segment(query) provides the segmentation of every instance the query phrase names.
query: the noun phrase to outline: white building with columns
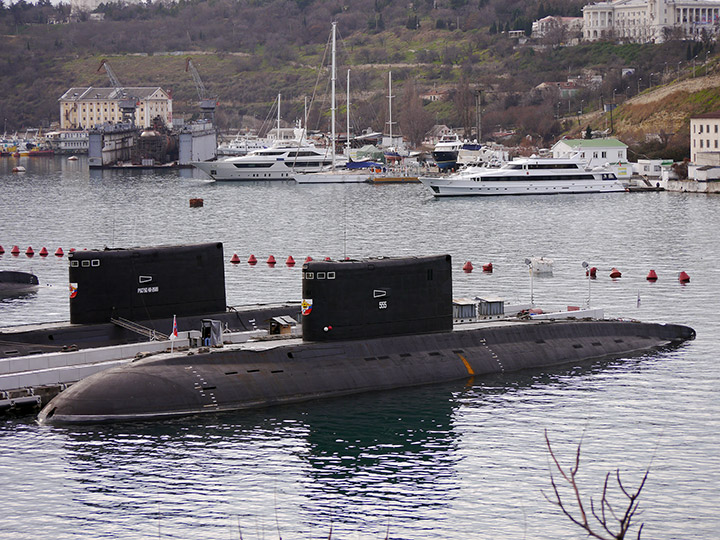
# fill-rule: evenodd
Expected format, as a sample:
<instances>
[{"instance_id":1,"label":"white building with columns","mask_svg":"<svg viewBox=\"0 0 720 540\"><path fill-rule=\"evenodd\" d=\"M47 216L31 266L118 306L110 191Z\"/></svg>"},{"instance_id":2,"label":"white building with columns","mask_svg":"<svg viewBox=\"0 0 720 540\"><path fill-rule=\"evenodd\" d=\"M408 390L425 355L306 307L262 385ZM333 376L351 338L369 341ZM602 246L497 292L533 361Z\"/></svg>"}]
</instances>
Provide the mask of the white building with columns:
<instances>
[{"instance_id":1,"label":"white building with columns","mask_svg":"<svg viewBox=\"0 0 720 540\"><path fill-rule=\"evenodd\" d=\"M589 4L583 8L583 39L590 41L605 39L617 39L641 43L652 42L661 42L665 39L667 31L675 31L679 33L678 37L698 39L705 33L716 35L720 26L720 0L610 0Z\"/></svg>"}]
</instances>

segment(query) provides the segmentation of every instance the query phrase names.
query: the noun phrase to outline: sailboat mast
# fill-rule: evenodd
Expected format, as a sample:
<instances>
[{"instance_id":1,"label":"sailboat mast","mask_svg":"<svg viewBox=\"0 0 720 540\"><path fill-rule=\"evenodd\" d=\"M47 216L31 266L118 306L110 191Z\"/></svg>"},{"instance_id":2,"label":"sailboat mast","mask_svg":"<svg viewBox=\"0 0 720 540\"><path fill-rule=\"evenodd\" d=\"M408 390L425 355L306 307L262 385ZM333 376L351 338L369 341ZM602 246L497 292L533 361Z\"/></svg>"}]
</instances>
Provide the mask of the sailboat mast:
<instances>
[{"instance_id":1,"label":"sailboat mast","mask_svg":"<svg viewBox=\"0 0 720 540\"><path fill-rule=\"evenodd\" d=\"M349 160L350 152L350 68L347 71L347 82L346 86L347 90L346 118L347 133L346 140L346 154Z\"/></svg>"},{"instance_id":2,"label":"sailboat mast","mask_svg":"<svg viewBox=\"0 0 720 540\"><path fill-rule=\"evenodd\" d=\"M388 120L389 128L389 144L392 145L393 139L393 126L394 122L392 120L392 98L394 97L392 94L392 75L389 71L388 77L388 81L389 81L388 85L389 91L388 89L389 111L389 122Z\"/></svg>"},{"instance_id":3,"label":"sailboat mast","mask_svg":"<svg viewBox=\"0 0 720 540\"><path fill-rule=\"evenodd\" d=\"M281 137L280 132L280 109L281 95L282 94L278 93L277 104L277 138L279 141Z\"/></svg>"},{"instance_id":4,"label":"sailboat mast","mask_svg":"<svg viewBox=\"0 0 720 540\"><path fill-rule=\"evenodd\" d=\"M336 83L336 28L337 22L332 22L332 53L331 57L332 61L331 76L331 149L332 167L334 170L335 164L335 152L336 130L335 125L336 105L335 101Z\"/></svg>"}]
</instances>

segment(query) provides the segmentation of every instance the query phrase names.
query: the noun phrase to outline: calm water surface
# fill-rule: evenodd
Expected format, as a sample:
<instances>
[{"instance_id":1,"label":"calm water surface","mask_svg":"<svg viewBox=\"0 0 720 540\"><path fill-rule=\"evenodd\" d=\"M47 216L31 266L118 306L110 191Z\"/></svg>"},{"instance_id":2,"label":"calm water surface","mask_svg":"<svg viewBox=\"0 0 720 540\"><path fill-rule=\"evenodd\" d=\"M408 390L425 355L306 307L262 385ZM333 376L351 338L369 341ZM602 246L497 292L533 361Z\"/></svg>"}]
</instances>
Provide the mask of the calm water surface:
<instances>
[{"instance_id":1,"label":"calm water surface","mask_svg":"<svg viewBox=\"0 0 720 540\"><path fill-rule=\"evenodd\" d=\"M663 193L435 200L422 186L256 184L213 183L172 173L88 172L85 161L71 162L59 158L23 160L27 174L10 174L14 160L2 158L0 170L0 269L34 271L44 285L36 294L0 302L0 325L68 319L67 259L9 256L11 245L71 249L220 241L225 245L228 304L235 305L300 299L300 268L230 265L232 253L260 258L350 257L448 253L453 256L455 297L492 295L524 303L531 295L524 258L540 254L555 260L554 276L533 280L534 300L545 307L586 304L589 290L580 262L587 261L601 270L589 289L591 305L605 308L608 315L689 324L698 331L698 339L676 350L584 365L482 378L472 381L169 422L80 428L37 427L30 417L0 421L0 538L235 539L241 528L243 539L299 538L344 538L445 539L549 539L584 538L542 495L550 491L548 454L542 433L547 430L560 459L569 466L582 439L580 478L583 493L598 500L605 474L618 468L628 485L635 486L649 466L651 473L641 499L643 538L716 540L720 526L720 398L717 274L720 198L701 195ZM476 266L493 261L494 274L460 272L467 259ZM684 287L676 281L678 271L686 270L693 280ZM661 278L653 285L643 279L651 267ZM189 209L189 198L204 198L204 208ZM607 277L613 265L624 273L619 281Z\"/></svg>"}]
</instances>

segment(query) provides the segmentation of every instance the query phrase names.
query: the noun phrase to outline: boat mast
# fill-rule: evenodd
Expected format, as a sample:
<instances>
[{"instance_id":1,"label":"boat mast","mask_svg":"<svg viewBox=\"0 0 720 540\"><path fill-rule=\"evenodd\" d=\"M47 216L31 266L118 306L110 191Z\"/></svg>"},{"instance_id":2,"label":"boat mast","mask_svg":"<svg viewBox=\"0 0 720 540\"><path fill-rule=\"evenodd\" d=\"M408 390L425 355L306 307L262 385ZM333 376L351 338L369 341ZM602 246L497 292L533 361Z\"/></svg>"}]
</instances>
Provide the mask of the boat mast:
<instances>
[{"instance_id":1,"label":"boat mast","mask_svg":"<svg viewBox=\"0 0 720 540\"><path fill-rule=\"evenodd\" d=\"M337 22L332 22L332 53L331 57L332 61L331 74L331 155L332 169L335 170L335 148L336 134L335 125L336 105L335 101L336 81L336 28Z\"/></svg>"},{"instance_id":2,"label":"boat mast","mask_svg":"<svg viewBox=\"0 0 720 540\"><path fill-rule=\"evenodd\" d=\"M281 136L280 135L280 109L281 95L282 94L278 93L277 102L277 140L280 140Z\"/></svg>"},{"instance_id":3,"label":"boat mast","mask_svg":"<svg viewBox=\"0 0 720 540\"><path fill-rule=\"evenodd\" d=\"M350 153L350 68L347 71L347 86L346 84L347 92L346 117L347 134L346 135L346 155L349 159Z\"/></svg>"},{"instance_id":4,"label":"boat mast","mask_svg":"<svg viewBox=\"0 0 720 540\"><path fill-rule=\"evenodd\" d=\"M392 94L392 79L391 72L389 72L389 84L388 88L389 88L388 94L389 104L389 122L388 120L389 128L389 142L391 146L393 141L392 127L394 122L392 120L392 98L394 97Z\"/></svg>"}]
</instances>

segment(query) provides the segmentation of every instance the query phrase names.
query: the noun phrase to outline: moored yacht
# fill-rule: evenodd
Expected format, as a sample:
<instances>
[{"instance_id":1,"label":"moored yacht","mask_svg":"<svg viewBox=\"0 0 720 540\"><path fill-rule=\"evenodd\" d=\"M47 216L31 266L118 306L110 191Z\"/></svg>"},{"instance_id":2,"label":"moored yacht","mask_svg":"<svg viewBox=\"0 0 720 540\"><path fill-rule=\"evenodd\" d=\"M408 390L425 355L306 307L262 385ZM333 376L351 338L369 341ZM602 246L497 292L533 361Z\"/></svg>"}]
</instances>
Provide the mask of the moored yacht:
<instances>
[{"instance_id":1,"label":"moored yacht","mask_svg":"<svg viewBox=\"0 0 720 540\"><path fill-rule=\"evenodd\" d=\"M260 181L293 180L296 174L322 171L333 165L333 157L328 149L316 147L299 139L292 141L278 141L274 146L252 152L244 156L228 158L224 160L205 162L192 162L193 166L201 170L216 180L245 181ZM345 159L336 159L335 165L341 165L345 163Z\"/></svg>"},{"instance_id":2,"label":"moored yacht","mask_svg":"<svg viewBox=\"0 0 720 540\"><path fill-rule=\"evenodd\" d=\"M588 170L583 162L570 158L565 159L532 157L518 159L507 163L499 168L492 168L476 166L468 167L446 177L420 178L421 182L432 189L434 196L501 195L618 192L627 190L610 169L597 169Z\"/></svg>"},{"instance_id":3,"label":"moored yacht","mask_svg":"<svg viewBox=\"0 0 720 540\"><path fill-rule=\"evenodd\" d=\"M233 139L225 143L218 145L217 150L217 155L228 156L242 156L254 151L263 149L271 146L270 140L260 138L256 135L250 134L237 134Z\"/></svg>"},{"instance_id":4,"label":"moored yacht","mask_svg":"<svg viewBox=\"0 0 720 540\"><path fill-rule=\"evenodd\" d=\"M455 133L442 136L435 146L432 152L432 156L440 171L451 169L456 167L460 150L463 146L463 143Z\"/></svg>"}]
</instances>

